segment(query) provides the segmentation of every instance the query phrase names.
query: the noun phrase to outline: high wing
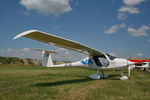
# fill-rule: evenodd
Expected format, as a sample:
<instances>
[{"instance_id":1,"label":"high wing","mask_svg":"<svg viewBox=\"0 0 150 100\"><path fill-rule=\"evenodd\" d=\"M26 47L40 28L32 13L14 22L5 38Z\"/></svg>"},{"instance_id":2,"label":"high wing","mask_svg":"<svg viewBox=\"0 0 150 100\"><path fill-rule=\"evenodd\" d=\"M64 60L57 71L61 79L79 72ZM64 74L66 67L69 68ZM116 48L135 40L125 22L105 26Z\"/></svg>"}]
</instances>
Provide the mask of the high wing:
<instances>
[{"instance_id":1,"label":"high wing","mask_svg":"<svg viewBox=\"0 0 150 100\"><path fill-rule=\"evenodd\" d=\"M89 47L80 43L67 39L60 37L50 34L45 33L37 30L28 30L30 31L26 31L24 32L19 34L12 39L14 39L21 38L19 37L24 37L28 38L42 42L52 45L57 46L68 49L76 51L83 53L89 54L91 56L103 56L104 54L104 53Z\"/></svg>"}]
</instances>

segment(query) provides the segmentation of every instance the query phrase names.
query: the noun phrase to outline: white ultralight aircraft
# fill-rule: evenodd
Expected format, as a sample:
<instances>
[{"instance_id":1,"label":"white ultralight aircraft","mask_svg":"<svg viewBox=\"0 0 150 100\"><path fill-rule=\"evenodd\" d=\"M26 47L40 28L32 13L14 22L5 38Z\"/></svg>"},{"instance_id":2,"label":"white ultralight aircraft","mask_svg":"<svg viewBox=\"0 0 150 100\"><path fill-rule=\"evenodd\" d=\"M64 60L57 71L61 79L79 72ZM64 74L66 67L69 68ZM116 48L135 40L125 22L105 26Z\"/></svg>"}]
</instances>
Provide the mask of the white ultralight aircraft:
<instances>
[{"instance_id":1,"label":"white ultralight aircraft","mask_svg":"<svg viewBox=\"0 0 150 100\"><path fill-rule=\"evenodd\" d=\"M28 38L42 42L55 46L61 47L67 49L76 51L82 53L87 54L88 58L87 56L86 58L76 62L64 64L56 65L53 64L51 56L52 53L57 53L53 51L46 50L34 49L37 51L42 51L43 53L43 63L42 61L43 66L50 67L57 67L74 66L82 66L88 68L97 70L97 72L96 73L89 76L90 78L94 79L107 78L107 75L105 74L104 73L105 70L120 70L124 67L128 67L128 77L126 76L124 76L123 72L120 71L121 77L120 79L123 80L127 80L130 75L130 66L136 64L136 62L130 61L127 59L114 57L108 54L92 48L77 42L67 39L50 34L45 33L37 30L30 30L19 34L12 39L14 39L21 38L19 37L24 37ZM99 71L103 72L102 73L102 75L99 75Z\"/></svg>"}]
</instances>

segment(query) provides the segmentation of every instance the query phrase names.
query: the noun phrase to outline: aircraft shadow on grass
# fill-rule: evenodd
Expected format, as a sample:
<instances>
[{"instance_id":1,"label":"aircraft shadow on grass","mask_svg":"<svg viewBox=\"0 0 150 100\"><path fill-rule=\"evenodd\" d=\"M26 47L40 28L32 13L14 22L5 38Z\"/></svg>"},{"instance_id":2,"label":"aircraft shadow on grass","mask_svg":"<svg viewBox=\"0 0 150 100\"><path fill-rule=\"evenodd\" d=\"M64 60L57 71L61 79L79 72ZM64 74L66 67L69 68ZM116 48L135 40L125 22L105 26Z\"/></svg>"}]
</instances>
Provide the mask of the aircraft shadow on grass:
<instances>
[{"instance_id":1,"label":"aircraft shadow on grass","mask_svg":"<svg viewBox=\"0 0 150 100\"><path fill-rule=\"evenodd\" d=\"M62 81L56 81L56 82L41 82L41 83L37 83L37 84L35 84L34 86L44 87L44 86L60 86L60 85L68 85L68 84L74 84L74 83L84 83L84 82L88 82L88 81L97 81L87 77L83 77L83 76L82 77L83 77L83 79L62 80ZM107 79L100 79L100 80L107 80L108 79L108 80L121 80L116 77L119 76L120 74L113 74L113 75L109 75L109 77ZM79 77L79 76L74 76L74 77ZM62 75L63 76L63 75ZM81 76L80 76L81 77Z\"/></svg>"},{"instance_id":2,"label":"aircraft shadow on grass","mask_svg":"<svg viewBox=\"0 0 150 100\"><path fill-rule=\"evenodd\" d=\"M43 82L35 84L34 86L41 86L39 87L46 86L53 86L66 85L70 84L79 83L91 81L95 81L94 80L89 78L84 78L86 79L80 79L66 80L54 82L45 82L41 83Z\"/></svg>"},{"instance_id":3,"label":"aircraft shadow on grass","mask_svg":"<svg viewBox=\"0 0 150 100\"><path fill-rule=\"evenodd\" d=\"M113 75L108 75L108 78L106 79L113 80L121 80L117 77L121 75L119 74L111 74Z\"/></svg>"}]
</instances>

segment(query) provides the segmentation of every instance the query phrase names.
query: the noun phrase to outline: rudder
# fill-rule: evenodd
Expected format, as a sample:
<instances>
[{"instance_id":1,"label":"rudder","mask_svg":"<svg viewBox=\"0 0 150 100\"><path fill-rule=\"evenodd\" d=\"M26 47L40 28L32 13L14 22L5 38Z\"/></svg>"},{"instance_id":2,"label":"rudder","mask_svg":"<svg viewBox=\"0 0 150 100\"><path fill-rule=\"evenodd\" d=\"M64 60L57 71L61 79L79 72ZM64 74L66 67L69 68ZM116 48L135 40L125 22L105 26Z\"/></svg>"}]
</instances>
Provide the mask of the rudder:
<instances>
[{"instance_id":1,"label":"rudder","mask_svg":"<svg viewBox=\"0 0 150 100\"><path fill-rule=\"evenodd\" d=\"M34 49L36 51L42 51L42 66L49 67L53 67L54 63L53 65L53 62L51 54L54 53L56 54L56 52L48 50Z\"/></svg>"}]
</instances>

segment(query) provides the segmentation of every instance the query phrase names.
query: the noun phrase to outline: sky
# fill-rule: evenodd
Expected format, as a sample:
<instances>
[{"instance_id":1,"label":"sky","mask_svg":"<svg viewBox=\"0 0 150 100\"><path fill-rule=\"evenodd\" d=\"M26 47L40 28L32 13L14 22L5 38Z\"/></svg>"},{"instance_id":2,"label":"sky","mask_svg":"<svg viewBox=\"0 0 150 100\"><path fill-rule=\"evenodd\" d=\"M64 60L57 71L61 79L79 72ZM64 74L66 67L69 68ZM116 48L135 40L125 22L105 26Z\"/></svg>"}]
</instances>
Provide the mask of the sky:
<instances>
[{"instance_id":1,"label":"sky","mask_svg":"<svg viewBox=\"0 0 150 100\"><path fill-rule=\"evenodd\" d=\"M39 30L44 32L49 33L79 42L88 46L104 52L110 53L110 54L122 57L136 57L150 58L150 0L0 0L0 56L9 56L27 58L34 58L41 59L41 52L36 52L31 49L36 48L55 50L60 54L54 56L55 59L63 60L69 60L73 61L78 60L85 57L85 55L60 48L51 46L40 42L25 38L20 38L16 40L13 40L13 37L22 32L33 29Z\"/></svg>"}]
</instances>

